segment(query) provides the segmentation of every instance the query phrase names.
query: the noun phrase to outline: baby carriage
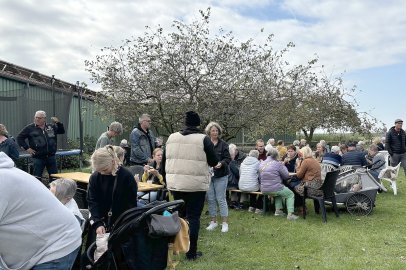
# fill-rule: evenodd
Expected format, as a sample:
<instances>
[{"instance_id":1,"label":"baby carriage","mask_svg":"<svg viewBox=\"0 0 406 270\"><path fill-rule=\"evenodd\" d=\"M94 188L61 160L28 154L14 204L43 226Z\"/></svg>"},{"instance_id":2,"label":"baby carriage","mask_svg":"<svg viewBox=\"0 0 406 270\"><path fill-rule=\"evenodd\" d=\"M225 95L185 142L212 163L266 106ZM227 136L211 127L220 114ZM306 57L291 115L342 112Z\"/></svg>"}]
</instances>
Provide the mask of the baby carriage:
<instances>
[{"instance_id":1,"label":"baby carriage","mask_svg":"<svg viewBox=\"0 0 406 270\"><path fill-rule=\"evenodd\" d=\"M167 265L168 245L172 237L149 237L148 222L152 214L161 214L166 211L173 212L181 207L185 201L182 200L170 201L172 202L160 201L156 201L143 207L139 207L128 210L121 215L114 224L110 231L110 235L108 239L108 249L95 263L93 257L96 246L95 242L87 249L87 256L92 265L91 269L116 270L142 270L146 269L151 270L165 269Z\"/></svg>"},{"instance_id":2,"label":"baby carriage","mask_svg":"<svg viewBox=\"0 0 406 270\"><path fill-rule=\"evenodd\" d=\"M388 190L372 176L367 168L358 168L356 169L347 170L340 174L337 180L335 190L336 196L335 194L336 201L338 206L345 206L347 211L351 214L360 216L369 215L373 209L377 192L381 190L386 191Z\"/></svg>"}]
</instances>

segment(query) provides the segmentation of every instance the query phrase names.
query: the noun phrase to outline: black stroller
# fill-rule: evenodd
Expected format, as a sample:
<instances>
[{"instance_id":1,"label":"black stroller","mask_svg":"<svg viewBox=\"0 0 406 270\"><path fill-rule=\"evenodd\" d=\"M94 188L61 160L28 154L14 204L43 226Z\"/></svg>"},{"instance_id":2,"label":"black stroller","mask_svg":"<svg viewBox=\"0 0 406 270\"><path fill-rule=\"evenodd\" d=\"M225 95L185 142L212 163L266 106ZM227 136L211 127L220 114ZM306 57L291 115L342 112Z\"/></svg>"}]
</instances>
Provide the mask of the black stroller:
<instances>
[{"instance_id":1,"label":"black stroller","mask_svg":"<svg viewBox=\"0 0 406 270\"><path fill-rule=\"evenodd\" d=\"M160 201L155 201L143 207L130 209L123 213L116 221L110 231L110 235L108 239L108 250L94 263L93 255L96 248L95 242L87 249L87 256L91 263L92 269L115 270L142 270L146 269L151 270L165 269L167 265L168 249L168 244L172 237L150 237L148 233L148 226L147 222L151 214L161 214L165 211L173 212L178 209L184 204L183 200L170 201L172 202Z\"/></svg>"}]
</instances>

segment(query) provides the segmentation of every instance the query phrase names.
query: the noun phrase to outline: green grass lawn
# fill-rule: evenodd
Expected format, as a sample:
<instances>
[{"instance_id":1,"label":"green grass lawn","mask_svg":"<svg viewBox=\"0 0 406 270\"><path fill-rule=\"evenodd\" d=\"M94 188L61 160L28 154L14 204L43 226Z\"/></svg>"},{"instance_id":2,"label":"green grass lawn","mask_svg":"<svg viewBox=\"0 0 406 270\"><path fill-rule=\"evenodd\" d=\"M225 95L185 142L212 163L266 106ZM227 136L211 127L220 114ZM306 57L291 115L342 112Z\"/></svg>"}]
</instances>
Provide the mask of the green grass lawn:
<instances>
[{"instance_id":1,"label":"green grass lawn","mask_svg":"<svg viewBox=\"0 0 406 270\"><path fill-rule=\"evenodd\" d=\"M307 205L310 210L305 221L302 217L296 221L287 221L286 218L269 215L263 216L242 211L230 210L229 215L229 223L230 229L228 233L220 233L220 226L214 232L209 232L204 229L211 222L209 216L203 214L201 220L201 226L198 250L203 251L203 257L193 262L186 261L184 257L176 269L205 269L209 270L222 269L385 269L406 269L406 185L405 177L401 168L398 180L398 195L394 196L390 188L387 193L378 194L375 202L376 206L370 215L361 217L352 216L343 209L337 219L332 211L327 212L327 223L323 225L321 216L314 213L313 202L308 200Z\"/></svg>"}]
</instances>

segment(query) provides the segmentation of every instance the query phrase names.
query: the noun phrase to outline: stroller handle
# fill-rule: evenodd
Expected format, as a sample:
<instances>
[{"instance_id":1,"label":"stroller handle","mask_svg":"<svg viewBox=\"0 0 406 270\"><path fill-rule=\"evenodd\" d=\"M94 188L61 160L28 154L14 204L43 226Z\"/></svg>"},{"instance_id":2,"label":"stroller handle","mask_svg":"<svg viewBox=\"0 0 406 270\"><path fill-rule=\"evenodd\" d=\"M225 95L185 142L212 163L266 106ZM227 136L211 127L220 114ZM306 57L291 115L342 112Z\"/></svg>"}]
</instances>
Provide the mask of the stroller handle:
<instances>
[{"instance_id":1,"label":"stroller handle","mask_svg":"<svg viewBox=\"0 0 406 270\"><path fill-rule=\"evenodd\" d=\"M147 216L154 213L158 212L161 210L168 208L176 208L181 206L185 203L184 202L183 200L175 200L169 202L163 203L152 208L142 214L140 218L141 219L145 216Z\"/></svg>"}]
</instances>

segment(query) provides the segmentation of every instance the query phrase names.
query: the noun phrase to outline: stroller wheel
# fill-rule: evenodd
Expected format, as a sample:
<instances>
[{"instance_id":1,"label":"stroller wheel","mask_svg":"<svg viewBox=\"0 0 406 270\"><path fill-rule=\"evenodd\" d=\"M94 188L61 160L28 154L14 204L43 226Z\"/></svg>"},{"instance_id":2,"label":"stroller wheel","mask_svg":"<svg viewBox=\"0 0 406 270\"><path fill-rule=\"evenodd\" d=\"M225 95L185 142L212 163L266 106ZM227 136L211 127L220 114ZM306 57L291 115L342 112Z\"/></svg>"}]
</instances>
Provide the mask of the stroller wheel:
<instances>
[{"instance_id":1,"label":"stroller wheel","mask_svg":"<svg viewBox=\"0 0 406 270\"><path fill-rule=\"evenodd\" d=\"M361 216L365 216L370 214L373 208L373 202L371 198L367 195L362 193L355 193L353 194L347 198L346 205L347 211L352 215Z\"/></svg>"}]
</instances>

